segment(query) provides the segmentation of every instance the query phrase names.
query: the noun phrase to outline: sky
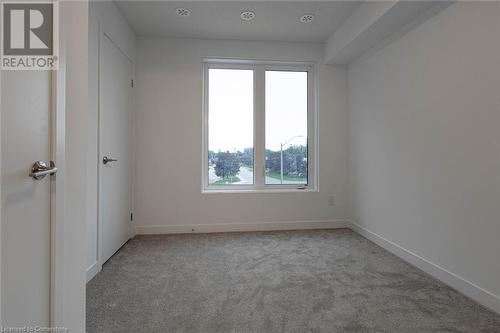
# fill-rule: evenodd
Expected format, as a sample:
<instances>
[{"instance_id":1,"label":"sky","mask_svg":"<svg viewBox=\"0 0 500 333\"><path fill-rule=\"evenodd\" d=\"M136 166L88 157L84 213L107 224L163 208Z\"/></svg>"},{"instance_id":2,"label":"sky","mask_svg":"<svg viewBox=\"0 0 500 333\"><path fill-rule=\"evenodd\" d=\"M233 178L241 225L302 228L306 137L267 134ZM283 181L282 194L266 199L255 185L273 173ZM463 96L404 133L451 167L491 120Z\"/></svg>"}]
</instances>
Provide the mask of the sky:
<instances>
[{"instance_id":1,"label":"sky","mask_svg":"<svg viewBox=\"0 0 500 333\"><path fill-rule=\"evenodd\" d=\"M241 151L245 148L253 147L253 70L209 69L209 149L213 151ZM307 134L307 72L266 71L266 86L265 90L266 96L265 106L266 112L266 149L279 150L281 143L291 140L285 147L291 144L298 145L305 145Z\"/></svg>"}]
</instances>

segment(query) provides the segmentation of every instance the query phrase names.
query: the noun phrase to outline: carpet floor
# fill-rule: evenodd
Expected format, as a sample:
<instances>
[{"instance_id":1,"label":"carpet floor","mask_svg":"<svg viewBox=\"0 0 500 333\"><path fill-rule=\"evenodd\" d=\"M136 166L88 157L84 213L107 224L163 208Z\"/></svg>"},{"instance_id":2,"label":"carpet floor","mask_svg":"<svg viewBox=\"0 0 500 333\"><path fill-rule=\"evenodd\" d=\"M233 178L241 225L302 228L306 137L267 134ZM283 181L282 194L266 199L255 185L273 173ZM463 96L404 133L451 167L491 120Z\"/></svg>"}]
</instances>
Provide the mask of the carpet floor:
<instances>
[{"instance_id":1,"label":"carpet floor","mask_svg":"<svg viewBox=\"0 0 500 333\"><path fill-rule=\"evenodd\" d=\"M500 316L490 311L350 230L331 230L146 236L138 236L131 240L104 265L103 270L87 284L87 332L198 332L202 333L221 332L245 333L292 332L500 332Z\"/></svg>"}]
</instances>

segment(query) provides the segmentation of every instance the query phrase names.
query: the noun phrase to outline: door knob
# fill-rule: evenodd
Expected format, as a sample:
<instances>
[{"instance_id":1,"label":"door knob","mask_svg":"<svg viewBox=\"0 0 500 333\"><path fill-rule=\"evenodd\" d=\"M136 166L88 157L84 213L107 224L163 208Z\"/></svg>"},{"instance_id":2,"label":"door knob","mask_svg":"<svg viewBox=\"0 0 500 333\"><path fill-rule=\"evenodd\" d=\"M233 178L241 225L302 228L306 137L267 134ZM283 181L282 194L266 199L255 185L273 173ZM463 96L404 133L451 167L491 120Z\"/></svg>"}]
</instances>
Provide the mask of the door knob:
<instances>
[{"instance_id":1,"label":"door knob","mask_svg":"<svg viewBox=\"0 0 500 333\"><path fill-rule=\"evenodd\" d=\"M42 179L47 175L54 175L57 171L58 170L53 161L50 161L50 163L48 166L46 161L36 161L32 166L29 176L37 180L41 180Z\"/></svg>"},{"instance_id":2,"label":"door knob","mask_svg":"<svg viewBox=\"0 0 500 333\"><path fill-rule=\"evenodd\" d=\"M110 162L114 162L118 160L117 159L113 159L109 158L106 156L104 156L103 159L103 164L106 164Z\"/></svg>"}]
</instances>

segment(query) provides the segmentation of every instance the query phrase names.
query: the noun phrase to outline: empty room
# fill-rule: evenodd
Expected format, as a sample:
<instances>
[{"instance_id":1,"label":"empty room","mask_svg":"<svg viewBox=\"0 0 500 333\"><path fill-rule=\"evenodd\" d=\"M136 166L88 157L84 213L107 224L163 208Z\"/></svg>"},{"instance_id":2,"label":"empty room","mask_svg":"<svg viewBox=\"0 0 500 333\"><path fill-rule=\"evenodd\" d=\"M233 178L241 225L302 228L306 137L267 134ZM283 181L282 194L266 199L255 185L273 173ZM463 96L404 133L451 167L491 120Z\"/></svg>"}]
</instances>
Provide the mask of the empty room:
<instances>
[{"instance_id":1,"label":"empty room","mask_svg":"<svg viewBox=\"0 0 500 333\"><path fill-rule=\"evenodd\" d=\"M494 1L65 1L18 1L1 1L0 110L1 133L0 326L1 332L175 332L226 333L263 332L500 332L500 2Z\"/></svg>"}]
</instances>

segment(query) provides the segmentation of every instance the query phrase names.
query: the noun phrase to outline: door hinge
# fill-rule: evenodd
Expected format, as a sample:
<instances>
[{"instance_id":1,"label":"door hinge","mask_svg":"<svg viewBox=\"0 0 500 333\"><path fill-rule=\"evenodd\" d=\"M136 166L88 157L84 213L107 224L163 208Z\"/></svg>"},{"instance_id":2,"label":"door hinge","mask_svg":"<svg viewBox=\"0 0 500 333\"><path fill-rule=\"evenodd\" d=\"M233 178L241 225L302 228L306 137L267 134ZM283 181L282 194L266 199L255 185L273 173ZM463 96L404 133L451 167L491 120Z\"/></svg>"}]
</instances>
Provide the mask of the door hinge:
<instances>
[{"instance_id":1,"label":"door hinge","mask_svg":"<svg viewBox=\"0 0 500 333\"><path fill-rule=\"evenodd\" d=\"M133 89L134 85L134 81L132 78L131 82L131 86Z\"/></svg>"},{"instance_id":2,"label":"door hinge","mask_svg":"<svg viewBox=\"0 0 500 333\"><path fill-rule=\"evenodd\" d=\"M133 213L130 213L130 221L133 221Z\"/></svg>"}]
</instances>

